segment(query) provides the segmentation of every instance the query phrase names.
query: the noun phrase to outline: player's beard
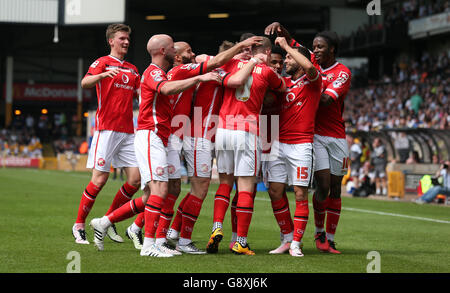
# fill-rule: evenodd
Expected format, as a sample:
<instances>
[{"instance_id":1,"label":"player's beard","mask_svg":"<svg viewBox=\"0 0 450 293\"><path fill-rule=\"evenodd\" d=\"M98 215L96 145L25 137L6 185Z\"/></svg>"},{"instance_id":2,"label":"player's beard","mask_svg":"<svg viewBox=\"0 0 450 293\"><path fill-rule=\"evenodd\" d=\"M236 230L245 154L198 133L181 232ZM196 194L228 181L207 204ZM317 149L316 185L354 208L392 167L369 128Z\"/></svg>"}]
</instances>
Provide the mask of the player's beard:
<instances>
[{"instance_id":1,"label":"player's beard","mask_svg":"<svg viewBox=\"0 0 450 293\"><path fill-rule=\"evenodd\" d=\"M182 60L182 64L184 64L195 63L195 59L194 58L190 58L183 56L181 56Z\"/></svg>"},{"instance_id":2,"label":"player's beard","mask_svg":"<svg viewBox=\"0 0 450 293\"><path fill-rule=\"evenodd\" d=\"M292 76L293 75L300 69L300 65L296 64L294 65L286 66L286 73Z\"/></svg>"},{"instance_id":3,"label":"player's beard","mask_svg":"<svg viewBox=\"0 0 450 293\"><path fill-rule=\"evenodd\" d=\"M172 67L174 63L174 56L169 55L165 55L164 58L168 63L170 67Z\"/></svg>"}]
</instances>

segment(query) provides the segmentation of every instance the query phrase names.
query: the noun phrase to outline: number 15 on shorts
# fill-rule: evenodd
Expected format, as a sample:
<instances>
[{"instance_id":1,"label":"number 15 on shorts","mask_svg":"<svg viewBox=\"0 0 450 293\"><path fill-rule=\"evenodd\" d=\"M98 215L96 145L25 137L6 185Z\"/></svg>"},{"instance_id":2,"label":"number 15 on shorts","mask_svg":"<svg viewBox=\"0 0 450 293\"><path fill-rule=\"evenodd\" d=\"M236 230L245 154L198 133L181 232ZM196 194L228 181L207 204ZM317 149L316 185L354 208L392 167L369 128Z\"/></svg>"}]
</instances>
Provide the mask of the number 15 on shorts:
<instances>
[{"instance_id":1,"label":"number 15 on shorts","mask_svg":"<svg viewBox=\"0 0 450 293\"><path fill-rule=\"evenodd\" d=\"M310 168L307 167L297 167L297 180L299 179L303 180L308 179L309 173L308 169Z\"/></svg>"}]
</instances>

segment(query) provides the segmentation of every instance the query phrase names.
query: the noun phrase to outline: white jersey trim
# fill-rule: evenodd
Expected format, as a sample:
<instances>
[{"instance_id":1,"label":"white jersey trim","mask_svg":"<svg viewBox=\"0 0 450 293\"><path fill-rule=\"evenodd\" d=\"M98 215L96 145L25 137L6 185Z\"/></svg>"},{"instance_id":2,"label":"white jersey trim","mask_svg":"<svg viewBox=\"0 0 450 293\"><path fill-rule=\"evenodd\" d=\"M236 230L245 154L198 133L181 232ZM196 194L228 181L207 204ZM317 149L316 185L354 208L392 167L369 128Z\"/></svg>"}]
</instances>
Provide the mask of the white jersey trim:
<instances>
[{"instance_id":1,"label":"white jersey trim","mask_svg":"<svg viewBox=\"0 0 450 293\"><path fill-rule=\"evenodd\" d=\"M335 67L340 63L336 61L336 63L335 63L331 66L325 69L324 69L320 66L321 71L324 72L330 70Z\"/></svg>"},{"instance_id":2,"label":"white jersey trim","mask_svg":"<svg viewBox=\"0 0 450 293\"><path fill-rule=\"evenodd\" d=\"M336 98L339 98L339 94L335 91L331 89L328 88L324 91L327 92L328 91L334 94Z\"/></svg>"},{"instance_id":3,"label":"white jersey trim","mask_svg":"<svg viewBox=\"0 0 450 293\"><path fill-rule=\"evenodd\" d=\"M209 109L206 123L205 130L203 136L204 139L206 139L207 134L211 116L212 114L212 110L214 107L214 105L218 89L218 87L216 87L214 91L213 98L211 105Z\"/></svg>"},{"instance_id":4,"label":"white jersey trim","mask_svg":"<svg viewBox=\"0 0 450 293\"><path fill-rule=\"evenodd\" d=\"M154 132L156 134L158 130L157 126L158 122L156 114L156 102L158 97L158 93L156 91L154 98L152 112L153 110L153 117L155 129Z\"/></svg>"}]
</instances>

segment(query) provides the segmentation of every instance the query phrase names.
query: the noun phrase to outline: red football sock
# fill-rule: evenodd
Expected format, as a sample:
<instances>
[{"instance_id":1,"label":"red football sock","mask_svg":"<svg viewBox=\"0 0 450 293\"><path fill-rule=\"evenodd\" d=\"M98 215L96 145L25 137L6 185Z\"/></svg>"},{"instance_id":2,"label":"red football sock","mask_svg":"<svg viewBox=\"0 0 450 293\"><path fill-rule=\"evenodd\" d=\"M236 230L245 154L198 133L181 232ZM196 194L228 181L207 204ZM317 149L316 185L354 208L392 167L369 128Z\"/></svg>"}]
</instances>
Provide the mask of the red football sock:
<instances>
[{"instance_id":1,"label":"red football sock","mask_svg":"<svg viewBox=\"0 0 450 293\"><path fill-rule=\"evenodd\" d=\"M142 213L144 210L145 204L142 199L142 197L138 198L130 201L126 204L123 205L119 208L115 210L111 213L107 215L107 216L111 223L116 223L132 217L137 214L144 214Z\"/></svg>"},{"instance_id":2,"label":"red football sock","mask_svg":"<svg viewBox=\"0 0 450 293\"><path fill-rule=\"evenodd\" d=\"M174 212L173 208L175 203L178 197L172 194L168 194L165 200L161 210L161 213L158 226L156 233L156 238L165 238L173 216Z\"/></svg>"},{"instance_id":3,"label":"red football sock","mask_svg":"<svg viewBox=\"0 0 450 293\"><path fill-rule=\"evenodd\" d=\"M172 229L179 232L181 229L182 221L182 217L184 205L187 200L190 196L192 194L188 193L187 193L185 197L183 198L178 207L177 210L176 214L172 222L171 229Z\"/></svg>"},{"instance_id":4,"label":"red football sock","mask_svg":"<svg viewBox=\"0 0 450 293\"><path fill-rule=\"evenodd\" d=\"M280 228L280 230L282 234L287 234L292 232L293 230L293 223L291 226L292 220L289 207L289 203L287 197L283 196L282 198L276 201L271 202L274 215Z\"/></svg>"},{"instance_id":5,"label":"red football sock","mask_svg":"<svg viewBox=\"0 0 450 293\"><path fill-rule=\"evenodd\" d=\"M79 206L78 213L76 221L76 223L85 223L85 220L94 204L96 197L100 191L101 189L91 182L90 181L83 193Z\"/></svg>"},{"instance_id":6,"label":"red football sock","mask_svg":"<svg viewBox=\"0 0 450 293\"><path fill-rule=\"evenodd\" d=\"M215 222L219 222L223 223L225 215L229 205L231 188L233 188L232 187L226 184L220 184L218 189L215 195L214 206L214 210L213 221Z\"/></svg>"},{"instance_id":7,"label":"red football sock","mask_svg":"<svg viewBox=\"0 0 450 293\"><path fill-rule=\"evenodd\" d=\"M284 191L283 196L288 204L287 205L289 212L289 216L290 214L290 209L289 202L286 191ZM290 215L289 219L290 227L291 227L291 231L293 231L294 227L294 225L292 217Z\"/></svg>"},{"instance_id":8,"label":"red football sock","mask_svg":"<svg viewBox=\"0 0 450 293\"><path fill-rule=\"evenodd\" d=\"M140 212L142 213L139 213L134 222L136 226L137 226L142 229L144 227L145 221L144 212Z\"/></svg>"},{"instance_id":9,"label":"red football sock","mask_svg":"<svg viewBox=\"0 0 450 293\"><path fill-rule=\"evenodd\" d=\"M121 188L120 188L116 194L114 199L109 209L106 213L105 215L109 214L116 209L120 207L127 202L131 200L132 196L140 189L138 188L128 184L128 182L125 182Z\"/></svg>"},{"instance_id":10,"label":"red football sock","mask_svg":"<svg viewBox=\"0 0 450 293\"><path fill-rule=\"evenodd\" d=\"M233 233L237 233L237 221L236 210L238 199L238 191L236 191L232 201L230 213L231 215L231 223L232 231Z\"/></svg>"},{"instance_id":11,"label":"red football sock","mask_svg":"<svg viewBox=\"0 0 450 293\"><path fill-rule=\"evenodd\" d=\"M341 209L341 198L332 198L328 197L326 203L327 201L326 212L327 210L326 227L326 232L330 234L335 234L337 226L339 221Z\"/></svg>"},{"instance_id":12,"label":"red football sock","mask_svg":"<svg viewBox=\"0 0 450 293\"><path fill-rule=\"evenodd\" d=\"M248 232L252 217L253 212L254 200L252 193L244 191L238 192L238 200L236 209L237 223L237 237L247 237Z\"/></svg>"},{"instance_id":13,"label":"red football sock","mask_svg":"<svg viewBox=\"0 0 450 293\"><path fill-rule=\"evenodd\" d=\"M307 223L309 214L308 201L309 200L305 200L303 201L296 201L296 208L294 216L294 233L293 240L296 241L300 242L303 236Z\"/></svg>"},{"instance_id":14,"label":"red football sock","mask_svg":"<svg viewBox=\"0 0 450 293\"><path fill-rule=\"evenodd\" d=\"M316 194L314 192L313 198L313 202L314 216L315 224L316 228L321 229L325 228L324 227L324 223L326 214L325 208L326 210L326 200L322 201L318 201L316 198Z\"/></svg>"},{"instance_id":15,"label":"red football sock","mask_svg":"<svg viewBox=\"0 0 450 293\"><path fill-rule=\"evenodd\" d=\"M145 237L148 238L155 238L155 236L160 216L161 209L164 201L164 199L156 195L150 195L150 196L145 206Z\"/></svg>"},{"instance_id":16,"label":"red football sock","mask_svg":"<svg viewBox=\"0 0 450 293\"><path fill-rule=\"evenodd\" d=\"M204 200L200 199L193 195L192 194L185 203L183 210L182 221L182 225L180 234L180 238L191 239L192 231L200 213L203 201Z\"/></svg>"}]
</instances>

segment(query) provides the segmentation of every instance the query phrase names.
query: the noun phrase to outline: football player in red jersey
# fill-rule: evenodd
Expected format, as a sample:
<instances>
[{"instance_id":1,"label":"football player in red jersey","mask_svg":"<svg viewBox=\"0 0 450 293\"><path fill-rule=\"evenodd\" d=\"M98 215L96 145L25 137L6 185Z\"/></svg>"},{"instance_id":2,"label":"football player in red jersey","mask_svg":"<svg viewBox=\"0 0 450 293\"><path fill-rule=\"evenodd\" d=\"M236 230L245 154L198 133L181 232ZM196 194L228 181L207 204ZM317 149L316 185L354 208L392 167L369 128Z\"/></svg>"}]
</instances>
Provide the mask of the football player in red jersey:
<instances>
[{"instance_id":1,"label":"football player in red jersey","mask_svg":"<svg viewBox=\"0 0 450 293\"><path fill-rule=\"evenodd\" d=\"M259 137L259 115L261 111L263 100L267 89L284 91L285 84L282 78L271 68L267 64L270 57L271 44L269 39L264 38L262 44L252 47L253 58L249 61L233 59L224 66L224 70L230 72L223 80L225 88L223 103L219 113L219 126L216 133L216 148L218 171L221 177L221 185L227 183L230 190L236 176L237 180L238 198L236 209L237 225L237 239L232 249L237 254L254 255L247 244L247 235L253 211L255 180L260 168L261 148ZM213 230L222 229L222 223L214 221Z\"/></svg>"},{"instance_id":2,"label":"football player in red jersey","mask_svg":"<svg viewBox=\"0 0 450 293\"><path fill-rule=\"evenodd\" d=\"M320 101L322 81L319 70L311 63L309 51L303 47L291 48L284 37L279 37L274 41L287 52L285 63L286 71L290 76L284 78L287 88L281 101L280 122L280 131L278 140L274 141L271 147L271 159L268 163L268 179L271 198L277 200L281 200L287 183L294 186L296 205L294 217L294 233L289 252L292 256L299 257L303 256L300 245L307 224L309 212L308 203L308 190L313 174L313 155L314 123L317 109Z\"/></svg>"},{"instance_id":3,"label":"football player in red jersey","mask_svg":"<svg viewBox=\"0 0 450 293\"><path fill-rule=\"evenodd\" d=\"M263 153L261 165L261 173L263 181L268 191L269 196L271 200L271 204L276 221L280 228L280 235L281 245L269 252L271 254L281 254L289 252L290 246L293 239L294 224L291 216L288 197L285 189L280 199L278 194L278 190L271 189L268 180L269 171L268 167L270 158L271 144L279 138L279 120L277 124L272 125L272 119L279 119L279 118L281 107L280 101L284 98L284 93L269 91L268 90L264 103L262 114L267 116L267 124L266 131L261 127L261 136L263 144ZM280 74L282 73L284 65L284 51L278 46L273 46L272 49L269 65ZM276 185L272 185L272 187L276 187Z\"/></svg>"},{"instance_id":4,"label":"football player in red jersey","mask_svg":"<svg viewBox=\"0 0 450 293\"><path fill-rule=\"evenodd\" d=\"M334 237L340 216L341 206L341 185L343 176L347 173L349 161L349 153L348 146L345 136L345 126L342 116L344 108L344 100L351 84L351 72L346 66L335 60L338 48L338 38L336 33L326 31L317 34L313 41L313 52L311 56L314 64L319 68L322 74L323 85L321 99L316 117L314 142L315 162L316 160L314 177L317 183L316 191L313 197L313 202L315 222L315 240L317 248L321 251L336 254L340 254L335 245ZM277 33L278 35L286 37L291 46L301 46L289 34L287 30L276 21L265 28L265 34ZM326 218L326 234L324 228L325 216Z\"/></svg>"},{"instance_id":5,"label":"football player in red jersey","mask_svg":"<svg viewBox=\"0 0 450 293\"><path fill-rule=\"evenodd\" d=\"M128 218L137 213L144 211L145 223L145 236L141 252L141 256L164 257L172 257L178 253L169 248L156 245L155 236L160 216L161 209L168 192L167 144L170 133L170 123L172 116L172 108L169 96L179 93L203 81L215 80L220 82L220 77L214 73L199 75L183 80L169 81L165 72L173 65L175 50L172 38L168 35L160 34L151 37L147 44L147 50L152 58L152 62L142 75L141 86L141 95L138 120L138 125L135 140L135 151L141 177L141 188L145 191L143 196L116 210L107 216L100 218L92 219L91 224L95 233L94 241L99 249L103 250L103 239L109 226L114 223Z\"/></svg>"},{"instance_id":6,"label":"football player in red jersey","mask_svg":"<svg viewBox=\"0 0 450 293\"><path fill-rule=\"evenodd\" d=\"M85 220L94 204L96 197L108 180L111 165L117 168L124 168L127 176L127 180L117 193L109 209L107 214L129 201L133 195L139 188L140 176L134 150L133 99L137 97L140 84L140 78L137 68L132 64L124 60L129 48L131 28L124 24L111 24L106 31L106 38L110 48L110 54L100 58L91 64L89 70L81 82L82 88L91 88L95 86L97 91L98 107L95 117L95 130L88 157L87 168L92 168L92 176L90 181L83 193L78 211L78 215L72 230L76 243L83 244L89 244L86 238L85 229ZM116 233L115 226L110 226L107 235L116 242L123 242L122 238Z\"/></svg>"},{"instance_id":7,"label":"football player in red jersey","mask_svg":"<svg viewBox=\"0 0 450 293\"><path fill-rule=\"evenodd\" d=\"M212 233L207 245L207 253L218 253L218 245L223 237L223 230L217 226L222 224L227 210L230 205L230 195L232 187L229 184L227 174L219 174L219 187L216 192L214 204L213 225ZM236 188L235 194L232 201L230 210L232 233L229 245L229 248L231 252L237 237L237 226L236 207L238 199L239 190ZM252 56L252 46L248 46L241 49L240 53L236 55L233 59L240 60L250 60ZM242 34L240 37L240 42L256 36L252 33L247 32ZM235 177L235 186L237 186ZM256 194L256 187L254 192Z\"/></svg>"}]
</instances>

